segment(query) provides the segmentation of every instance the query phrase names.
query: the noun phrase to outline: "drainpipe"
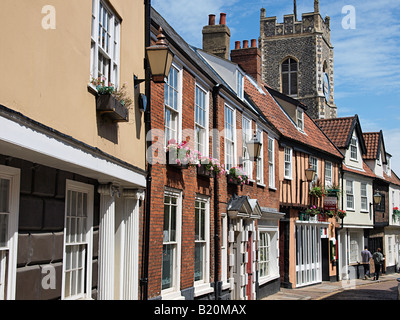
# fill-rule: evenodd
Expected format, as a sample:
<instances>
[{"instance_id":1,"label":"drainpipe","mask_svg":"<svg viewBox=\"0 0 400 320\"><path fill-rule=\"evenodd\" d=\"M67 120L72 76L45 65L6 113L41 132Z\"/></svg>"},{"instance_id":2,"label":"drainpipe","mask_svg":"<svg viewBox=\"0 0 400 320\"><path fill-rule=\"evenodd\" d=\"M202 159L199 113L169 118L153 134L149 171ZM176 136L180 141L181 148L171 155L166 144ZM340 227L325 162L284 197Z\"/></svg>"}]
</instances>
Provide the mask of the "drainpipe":
<instances>
[{"instance_id":1,"label":"drainpipe","mask_svg":"<svg viewBox=\"0 0 400 320\"><path fill-rule=\"evenodd\" d=\"M220 290L218 273L219 271L219 250L220 246L219 235L219 223L220 221L218 213L218 208L219 198L218 187L219 185L217 177L214 177L214 260L214 280L215 300L220 300ZM221 88L221 84L218 84L213 87L212 95L213 103L213 137L212 141L213 147L212 151L213 153L213 158L215 158L217 154L218 150L219 136L216 131L217 127L217 111L218 95Z\"/></svg>"},{"instance_id":2,"label":"drainpipe","mask_svg":"<svg viewBox=\"0 0 400 320\"><path fill-rule=\"evenodd\" d=\"M147 177L146 194L144 230L143 253L143 262L142 277L140 281L142 297L142 300L148 300L148 280L149 258L150 227L151 195L152 169L152 165L147 161ZM151 90L150 69L146 60L145 61L145 92L148 102L145 114L145 131L146 133L145 140L148 133L151 129ZM151 0L145 0L145 48L150 46L151 11ZM146 141L146 148L145 152L147 160L147 149L151 146L151 141Z\"/></svg>"},{"instance_id":3,"label":"drainpipe","mask_svg":"<svg viewBox=\"0 0 400 320\"><path fill-rule=\"evenodd\" d=\"M341 178L340 176L341 182L341 207L343 211L344 201L343 192L344 188L343 184L344 180L343 163L343 161L340 165L340 172ZM340 247L339 243L337 243L337 256L338 256L336 268L336 273L337 281L339 278L339 267L340 257L339 252L338 252ZM338 242L339 234L339 231L343 229L343 219L341 219L341 225L339 228L335 228L335 233L336 241Z\"/></svg>"}]
</instances>

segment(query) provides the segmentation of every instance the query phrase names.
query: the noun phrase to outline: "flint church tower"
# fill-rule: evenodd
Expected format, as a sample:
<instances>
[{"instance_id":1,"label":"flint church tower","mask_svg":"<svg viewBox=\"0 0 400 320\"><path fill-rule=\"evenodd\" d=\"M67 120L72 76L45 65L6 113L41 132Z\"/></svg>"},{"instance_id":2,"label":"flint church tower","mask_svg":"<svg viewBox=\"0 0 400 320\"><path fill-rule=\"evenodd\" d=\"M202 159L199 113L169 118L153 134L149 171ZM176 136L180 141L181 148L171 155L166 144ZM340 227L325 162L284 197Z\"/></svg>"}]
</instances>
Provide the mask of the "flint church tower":
<instances>
[{"instance_id":1,"label":"flint church tower","mask_svg":"<svg viewBox=\"0 0 400 320\"><path fill-rule=\"evenodd\" d=\"M277 23L277 17L266 17L266 10L261 8L260 27L260 39L259 43L262 53L262 78L270 87L294 98L308 106L308 113L313 119L330 118L337 118L337 108L334 102L333 47L330 40L330 17L323 19L319 11L319 0L314 0L314 12L302 14L301 22L297 18L297 6L295 0L293 14L284 15L283 23Z\"/></svg>"}]
</instances>

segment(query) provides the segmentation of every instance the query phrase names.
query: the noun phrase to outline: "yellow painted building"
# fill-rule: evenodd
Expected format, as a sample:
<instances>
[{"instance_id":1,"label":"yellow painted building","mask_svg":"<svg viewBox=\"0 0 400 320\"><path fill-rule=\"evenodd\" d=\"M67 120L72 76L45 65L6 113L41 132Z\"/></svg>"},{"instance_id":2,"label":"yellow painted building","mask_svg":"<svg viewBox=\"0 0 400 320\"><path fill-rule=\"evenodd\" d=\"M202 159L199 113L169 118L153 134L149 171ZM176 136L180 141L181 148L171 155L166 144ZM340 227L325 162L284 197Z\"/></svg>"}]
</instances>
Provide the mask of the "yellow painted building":
<instances>
[{"instance_id":1,"label":"yellow painted building","mask_svg":"<svg viewBox=\"0 0 400 320\"><path fill-rule=\"evenodd\" d=\"M141 0L45 0L1 0L0 5L0 27L2 31L0 57L0 277L0 299L137 299L139 294L139 263L140 203L143 199L146 186L145 130L144 115L138 106L139 94L145 91L144 85L134 88L134 76L144 79L145 37L145 2ZM99 77L104 78L106 86L110 82L118 89L125 88L125 105L113 97L111 105L100 105L97 88L91 81Z\"/></svg>"}]
</instances>

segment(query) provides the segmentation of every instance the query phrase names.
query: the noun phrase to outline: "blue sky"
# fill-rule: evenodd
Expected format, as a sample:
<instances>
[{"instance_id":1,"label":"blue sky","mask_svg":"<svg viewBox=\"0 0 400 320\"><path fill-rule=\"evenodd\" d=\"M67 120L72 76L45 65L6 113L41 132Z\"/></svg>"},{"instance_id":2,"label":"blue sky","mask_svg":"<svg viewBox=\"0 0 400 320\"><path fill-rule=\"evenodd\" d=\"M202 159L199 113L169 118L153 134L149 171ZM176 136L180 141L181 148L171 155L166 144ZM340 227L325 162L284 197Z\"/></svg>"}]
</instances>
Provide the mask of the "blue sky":
<instances>
[{"instance_id":1,"label":"blue sky","mask_svg":"<svg viewBox=\"0 0 400 320\"><path fill-rule=\"evenodd\" d=\"M334 47L334 70L335 102L338 108L338 117L359 115L363 132L375 132L383 130L386 151L393 155L392 168L400 177L400 0L342 0L336 1L320 0L320 12L323 17L331 16L331 41ZM202 27L208 23L208 14L215 14L217 24L219 20L219 13L223 12L227 14L227 24L231 31L231 49L237 40L248 40L260 37L260 9L265 8L267 17L276 16L279 22L283 22L283 15L293 13L293 0L282 0L278 1L264 0L153 0L152 5L183 38L190 44L198 47L202 47ZM355 29L343 29L342 22L348 15L348 11L342 12L342 8L348 4L354 7L356 20ZM300 14L314 11L314 0L297 0L298 19L302 19Z\"/></svg>"}]
</instances>

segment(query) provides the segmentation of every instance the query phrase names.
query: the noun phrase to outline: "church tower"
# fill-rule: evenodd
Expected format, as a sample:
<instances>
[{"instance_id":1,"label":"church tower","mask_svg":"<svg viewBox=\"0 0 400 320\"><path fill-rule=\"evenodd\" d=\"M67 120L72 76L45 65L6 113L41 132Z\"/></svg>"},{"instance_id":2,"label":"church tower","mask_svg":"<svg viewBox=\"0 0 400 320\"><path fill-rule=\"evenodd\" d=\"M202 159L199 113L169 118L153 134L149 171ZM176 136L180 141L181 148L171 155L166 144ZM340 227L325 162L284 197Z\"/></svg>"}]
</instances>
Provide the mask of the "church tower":
<instances>
[{"instance_id":1,"label":"church tower","mask_svg":"<svg viewBox=\"0 0 400 320\"><path fill-rule=\"evenodd\" d=\"M294 13L283 16L283 23L277 23L277 17L266 17L266 10L262 7L260 18L260 35L259 44L262 56L262 80L272 88L299 100L308 107L307 113L314 119L337 118L337 108L334 99L333 47L330 40L330 17L323 19L319 11L319 0L314 0L314 12L308 13L303 13L300 22L297 18L297 9L296 0L294 0Z\"/></svg>"}]
</instances>

